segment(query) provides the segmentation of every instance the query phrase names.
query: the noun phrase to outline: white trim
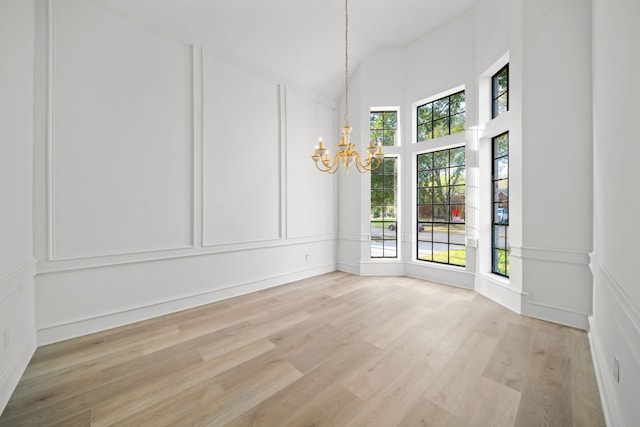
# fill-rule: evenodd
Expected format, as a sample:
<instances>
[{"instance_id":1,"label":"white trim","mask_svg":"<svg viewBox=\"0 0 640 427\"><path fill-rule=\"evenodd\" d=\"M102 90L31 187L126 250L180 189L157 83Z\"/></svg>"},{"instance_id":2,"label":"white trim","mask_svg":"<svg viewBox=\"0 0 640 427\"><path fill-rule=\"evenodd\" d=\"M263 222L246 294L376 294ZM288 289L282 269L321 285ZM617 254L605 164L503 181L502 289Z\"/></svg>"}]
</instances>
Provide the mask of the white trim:
<instances>
[{"instance_id":1,"label":"white trim","mask_svg":"<svg viewBox=\"0 0 640 427\"><path fill-rule=\"evenodd\" d=\"M36 350L36 331L32 330L24 340L20 347L19 351L15 355L0 374L0 415L2 413L13 393Z\"/></svg>"},{"instance_id":2,"label":"white trim","mask_svg":"<svg viewBox=\"0 0 640 427\"><path fill-rule=\"evenodd\" d=\"M589 266L594 276L600 278L607 287L615 299L615 301L620 307L623 313L638 334L640 336L640 308L633 303L633 300L602 264L597 256L593 252L589 254L590 258L590 262ZM637 357L639 362L640 364L640 357Z\"/></svg>"},{"instance_id":3,"label":"white trim","mask_svg":"<svg viewBox=\"0 0 640 427\"><path fill-rule=\"evenodd\" d=\"M287 146L288 142L287 123L287 89L285 85L280 84L278 87L278 96L280 121L279 122L279 142L280 156L279 175L280 185L279 189L280 205L280 225L279 235L281 239L288 239L288 226L287 215L288 209L287 186L288 180L287 169Z\"/></svg>"},{"instance_id":4,"label":"white trim","mask_svg":"<svg viewBox=\"0 0 640 427\"><path fill-rule=\"evenodd\" d=\"M37 264L37 273L39 274L69 271L148 262L170 259L203 256L214 254L236 252L248 250L254 250L285 246L294 246L325 241L330 241L338 239L335 235L329 234L283 240L279 239L205 246L198 248L188 248L180 250L172 250L121 255L122 256L111 256L87 258L76 260L58 260L51 262L41 262Z\"/></svg>"},{"instance_id":5,"label":"white trim","mask_svg":"<svg viewBox=\"0 0 640 427\"><path fill-rule=\"evenodd\" d=\"M158 301L142 306L98 314L92 316L54 324L38 325L37 342L40 346L128 324L147 319L207 304L289 283L318 275L335 271L337 266L333 263L329 263L318 267L271 277L251 282L232 284L220 289L191 294L168 300Z\"/></svg>"},{"instance_id":6,"label":"white trim","mask_svg":"<svg viewBox=\"0 0 640 427\"><path fill-rule=\"evenodd\" d=\"M191 166L193 179L191 192L193 200L190 207L193 211L190 219L192 231L189 236L190 244L186 245L173 245L160 247L134 248L115 250L96 251L86 254L56 255L56 191L55 178L56 174L55 147L55 54L55 0L47 0L48 43L47 60L47 109L46 142L46 186L47 248L46 261L65 261L91 259L97 257L129 255L188 249L195 247L196 239L196 205L196 182L198 178L196 174L196 91L195 46L178 40L152 30L155 34L159 34L168 40L179 44L189 49L191 57L190 65L184 66L191 68L191 85L190 90L192 98L191 103L191 142L192 152ZM105 9L131 20L129 16L121 14L110 9ZM135 20L131 21L137 25L142 25Z\"/></svg>"},{"instance_id":7,"label":"white trim","mask_svg":"<svg viewBox=\"0 0 640 427\"><path fill-rule=\"evenodd\" d=\"M508 280L494 275L476 273L475 291L480 294L503 306L504 306L517 313L522 314L522 302L525 297L526 299L526 294L508 285Z\"/></svg>"},{"instance_id":8,"label":"white trim","mask_svg":"<svg viewBox=\"0 0 640 427\"><path fill-rule=\"evenodd\" d=\"M528 293L523 293L524 299L522 306L522 314L536 318L588 331L589 329L588 317L591 313L590 312L574 310L566 307L561 307L532 300Z\"/></svg>"},{"instance_id":9,"label":"white trim","mask_svg":"<svg viewBox=\"0 0 640 427\"><path fill-rule=\"evenodd\" d=\"M538 260L552 262L572 264L585 265L589 265L589 253L584 251L558 249L544 248L511 246L510 254L517 257L524 259Z\"/></svg>"},{"instance_id":10,"label":"white trim","mask_svg":"<svg viewBox=\"0 0 640 427\"><path fill-rule=\"evenodd\" d=\"M588 335L596 379L597 383L606 425L609 426L624 427L625 425L621 415L622 413L619 407L618 402L615 398L615 386L611 375L608 375L609 369L609 365L606 361L605 353L602 348L602 344L593 322L593 316L589 316L589 320L590 331Z\"/></svg>"}]
</instances>

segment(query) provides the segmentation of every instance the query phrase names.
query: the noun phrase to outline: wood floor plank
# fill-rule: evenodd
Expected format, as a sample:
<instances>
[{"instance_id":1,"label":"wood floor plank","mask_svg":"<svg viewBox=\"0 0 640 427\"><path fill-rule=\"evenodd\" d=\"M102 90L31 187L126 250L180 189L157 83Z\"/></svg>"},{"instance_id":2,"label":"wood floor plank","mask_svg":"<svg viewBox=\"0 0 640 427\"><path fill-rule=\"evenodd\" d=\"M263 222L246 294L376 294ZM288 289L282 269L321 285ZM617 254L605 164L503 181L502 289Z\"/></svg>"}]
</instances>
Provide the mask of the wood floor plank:
<instances>
[{"instance_id":1,"label":"wood floor plank","mask_svg":"<svg viewBox=\"0 0 640 427\"><path fill-rule=\"evenodd\" d=\"M497 339L481 334L474 333L459 349L438 374L425 393L425 397L455 415L460 416L472 394L472 393L497 345Z\"/></svg>"},{"instance_id":2,"label":"wood floor plank","mask_svg":"<svg viewBox=\"0 0 640 427\"><path fill-rule=\"evenodd\" d=\"M534 332L531 328L520 325L509 323L505 329L497 345L496 349L483 373L483 376L520 392L522 391L526 380L529 361L529 357L533 348L534 336Z\"/></svg>"},{"instance_id":3,"label":"wood floor plank","mask_svg":"<svg viewBox=\"0 0 640 427\"><path fill-rule=\"evenodd\" d=\"M472 397L468 402L457 422L457 427L483 427L487 426L498 427L508 427L513 426L517 416L521 393L511 388L505 386L485 377L481 377L472 392Z\"/></svg>"},{"instance_id":4,"label":"wood floor plank","mask_svg":"<svg viewBox=\"0 0 640 427\"><path fill-rule=\"evenodd\" d=\"M518 315L472 291L405 277L360 277L338 271L261 291L39 348L0 417L0 427L103 426L362 426L511 426L603 426L604 422L586 332Z\"/></svg>"}]
</instances>

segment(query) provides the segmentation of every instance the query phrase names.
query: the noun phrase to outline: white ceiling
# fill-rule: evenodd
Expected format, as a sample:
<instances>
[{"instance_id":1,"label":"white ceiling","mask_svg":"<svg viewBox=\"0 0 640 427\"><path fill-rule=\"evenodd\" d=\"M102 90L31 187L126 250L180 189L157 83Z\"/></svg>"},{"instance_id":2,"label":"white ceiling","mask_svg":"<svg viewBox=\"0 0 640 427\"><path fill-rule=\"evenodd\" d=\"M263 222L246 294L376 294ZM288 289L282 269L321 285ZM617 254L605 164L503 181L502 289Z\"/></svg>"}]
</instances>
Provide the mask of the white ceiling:
<instances>
[{"instance_id":1,"label":"white ceiling","mask_svg":"<svg viewBox=\"0 0 640 427\"><path fill-rule=\"evenodd\" d=\"M195 43L247 65L255 67L287 83L317 92L333 99L340 97L344 76L344 0L94 0L98 3L133 17L137 21L170 34L189 43ZM475 0L349 0L349 42L350 70L354 70L362 59L382 47L393 47L405 45L466 10L474 4Z\"/></svg>"}]
</instances>

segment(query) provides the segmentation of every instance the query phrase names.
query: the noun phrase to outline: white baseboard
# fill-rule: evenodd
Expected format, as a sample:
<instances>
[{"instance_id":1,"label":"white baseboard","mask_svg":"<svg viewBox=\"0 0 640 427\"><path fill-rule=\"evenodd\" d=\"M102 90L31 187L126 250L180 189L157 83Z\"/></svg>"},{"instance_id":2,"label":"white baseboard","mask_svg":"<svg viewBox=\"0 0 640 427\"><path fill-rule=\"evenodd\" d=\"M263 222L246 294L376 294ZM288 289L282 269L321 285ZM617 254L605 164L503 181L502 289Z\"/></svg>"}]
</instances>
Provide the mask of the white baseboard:
<instances>
[{"instance_id":1,"label":"white baseboard","mask_svg":"<svg viewBox=\"0 0 640 427\"><path fill-rule=\"evenodd\" d=\"M28 365L36 349L36 332L34 329L24 340L15 356L0 374L0 415L6 406L18 383L21 377Z\"/></svg>"},{"instance_id":2,"label":"white baseboard","mask_svg":"<svg viewBox=\"0 0 640 427\"><path fill-rule=\"evenodd\" d=\"M522 305L522 314L543 320L584 330L589 332L589 326L588 317L590 313L576 311L563 307L554 306L544 303L533 301L530 299L528 294L526 294Z\"/></svg>"},{"instance_id":3,"label":"white baseboard","mask_svg":"<svg viewBox=\"0 0 640 427\"><path fill-rule=\"evenodd\" d=\"M521 314L522 308L522 302L525 296L521 291L514 289L506 284L500 283L500 279L495 279L482 274L477 274L476 276L475 289L478 293L519 314Z\"/></svg>"},{"instance_id":4,"label":"white baseboard","mask_svg":"<svg viewBox=\"0 0 640 427\"><path fill-rule=\"evenodd\" d=\"M615 394L615 388L612 377L609 374L610 367L606 360L605 354L602 348L602 344L594 327L592 315L589 319L590 326L589 340L596 379L600 395L603 411L605 418L606 425L612 427L624 427L625 423L620 417L621 412L618 406L617 400L614 398Z\"/></svg>"},{"instance_id":5,"label":"white baseboard","mask_svg":"<svg viewBox=\"0 0 640 427\"><path fill-rule=\"evenodd\" d=\"M37 333L37 344L40 346L65 340L136 322L211 303L277 286L322 274L331 272L336 270L336 264L328 264L323 266L247 283L240 284L198 294L185 296L167 301L163 301L143 306L111 313L104 314L54 325L39 325Z\"/></svg>"}]
</instances>

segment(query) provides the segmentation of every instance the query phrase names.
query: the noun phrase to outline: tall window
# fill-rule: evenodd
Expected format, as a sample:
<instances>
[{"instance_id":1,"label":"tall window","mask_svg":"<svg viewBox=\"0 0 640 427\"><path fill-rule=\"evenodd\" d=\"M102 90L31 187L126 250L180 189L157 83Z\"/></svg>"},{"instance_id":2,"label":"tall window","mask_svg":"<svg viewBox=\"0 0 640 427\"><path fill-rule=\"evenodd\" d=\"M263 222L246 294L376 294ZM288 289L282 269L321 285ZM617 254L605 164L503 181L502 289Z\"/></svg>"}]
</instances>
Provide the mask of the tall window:
<instances>
[{"instance_id":1,"label":"tall window","mask_svg":"<svg viewBox=\"0 0 640 427\"><path fill-rule=\"evenodd\" d=\"M393 157L385 157L381 166L371 172L371 210L370 223L371 245L371 258L397 258L397 239L398 225L396 217L397 209L397 158Z\"/></svg>"},{"instance_id":2,"label":"tall window","mask_svg":"<svg viewBox=\"0 0 640 427\"><path fill-rule=\"evenodd\" d=\"M382 146L392 146L396 145L398 124L397 115L397 111L372 111L370 114L370 139L376 143L382 142Z\"/></svg>"},{"instance_id":3,"label":"tall window","mask_svg":"<svg viewBox=\"0 0 640 427\"><path fill-rule=\"evenodd\" d=\"M422 141L465 131L465 92L461 91L453 94L425 104L417 107L417 141Z\"/></svg>"},{"instance_id":4,"label":"tall window","mask_svg":"<svg viewBox=\"0 0 640 427\"><path fill-rule=\"evenodd\" d=\"M417 252L419 260L463 266L466 262L465 233L465 190L466 182L465 159L465 146L417 155Z\"/></svg>"},{"instance_id":5,"label":"tall window","mask_svg":"<svg viewBox=\"0 0 640 427\"><path fill-rule=\"evenodd\" d=\"M509 66L507 64L494 75L492 77L492 118L495 118L507 111L509 108L508 87L509 89Z\"/></svg>"},{"instance_id":6,"label":"tall window","mask_svg":"<svg viewBox=\"0 0 640 427\"><path fill-rule=\"evenodd\" d=\"M492 219L492 272L507 277L509 276L509 241L508 237L509 231L509 136L507 132L497 136L492 139L492 155L493 159L492 178L492 204L493 208Z\"/></svg>"}]
</instances>

